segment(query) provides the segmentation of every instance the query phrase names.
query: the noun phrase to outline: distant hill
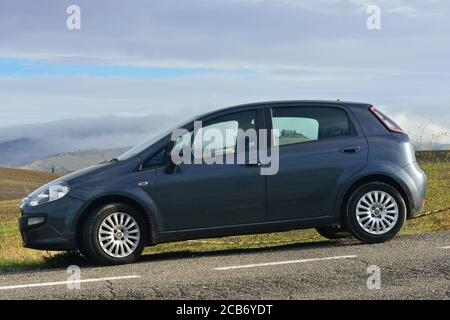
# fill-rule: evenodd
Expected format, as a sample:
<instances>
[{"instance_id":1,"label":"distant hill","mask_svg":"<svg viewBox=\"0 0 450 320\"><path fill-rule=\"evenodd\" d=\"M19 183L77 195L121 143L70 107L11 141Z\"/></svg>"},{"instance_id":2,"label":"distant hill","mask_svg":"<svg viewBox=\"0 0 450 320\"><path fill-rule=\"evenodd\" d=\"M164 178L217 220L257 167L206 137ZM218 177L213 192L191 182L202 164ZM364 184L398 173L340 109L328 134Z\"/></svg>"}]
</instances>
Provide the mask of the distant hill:
<instances>
[{"instance_id":1,"label":"distant hill","mask_svg":"<svg viewBox=\"0 0 450 320\"><path fill-rule=\"evenodd\" d=\"M298 133L294 130L282 130L281 134L279 138L279 145L283 145L297 143L304 142L312 140L300 133Z\"/></svg>"},{"instance_id":2,"label":"distant hill","mask_svg":"<svg viewBox=\"0 0 450 320\"><path fill-rule=\"evenodd\" d=\"M71 152L58 154L47 158L34 161L21 168L39 171L62 173L66 173L78 170L101 162L110 160L124 153L128 148L114 148L116 149L100 150L74 151Z\"/></svg>"},{"instance_id":3,"label":"distant hill","mask_svg":"<svg viewBox=\"0 0 450 320\"><path fill-rule=\"evenodd\" d=\"M5 165L20 166L25 164L30 159L38 159L46 156L48 151L46 147L41 144L40 142L28 137L24 137L26 138L21 138L0 142L0 165Z\"/></svg>"},{"instance_id":4,"label":"distant hill","mask_svg":"<svg viewBox=\"0 0 450 320\"><path fill-rule=\"evenodd\" d=\"M42 185L52 180L56 179L60 175L43 172L39 172L28 170L19 169L7 168L0 167L0 200L19 199L27 195Z\"/></svg>"},{"instance_id":5,"label":"distant hill","mask_svg":"<svg viewBox=\"0 0 450 320\"><path fill-rule=\"evenodd\" d=\"M68 119L49 122L24 125L18 125L7 127L0 127L0 166L15 167L22 167L40 159L46 159L64 153L69 153L73 150L90 150L122 148L135 145L164 130L177 123L177 116L154 114L154 115L134 117L124 117L108 116L100 118L90 118Z\"/></svg>"}]
</instances>

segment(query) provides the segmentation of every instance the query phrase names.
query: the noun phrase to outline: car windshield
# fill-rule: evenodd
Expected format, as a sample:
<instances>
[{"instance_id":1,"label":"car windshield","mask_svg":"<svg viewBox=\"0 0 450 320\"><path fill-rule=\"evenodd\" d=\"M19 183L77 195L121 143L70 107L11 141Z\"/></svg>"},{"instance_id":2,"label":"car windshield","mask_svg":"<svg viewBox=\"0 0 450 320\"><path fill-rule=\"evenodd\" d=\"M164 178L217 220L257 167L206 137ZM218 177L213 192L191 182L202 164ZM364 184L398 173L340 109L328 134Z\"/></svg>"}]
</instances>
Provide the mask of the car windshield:
<instances>
[{"instance_id":1,"label":"car windshield","mask_svg":"<svg viewBox=\"0 0 450 320\"><path fill-rule=\"evenodd\" d=\"M118 157L117 158L118 161L126 160L140 153L164 137L171 134L175 129L181 128L188 124L188 123L192 122L196 119L194 117L188 121L185 121L169 129L155 134L145 141L133 147Z\"/></svg>"}]
</instances>

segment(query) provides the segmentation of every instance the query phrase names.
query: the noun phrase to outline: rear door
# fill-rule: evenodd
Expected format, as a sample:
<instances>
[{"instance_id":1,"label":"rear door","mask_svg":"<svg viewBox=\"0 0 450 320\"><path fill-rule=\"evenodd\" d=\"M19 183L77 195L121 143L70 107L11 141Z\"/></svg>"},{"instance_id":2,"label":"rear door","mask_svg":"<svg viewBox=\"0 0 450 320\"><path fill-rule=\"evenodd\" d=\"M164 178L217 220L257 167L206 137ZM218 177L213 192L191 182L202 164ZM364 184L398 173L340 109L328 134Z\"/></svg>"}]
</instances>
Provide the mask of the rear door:
<instances>
[{"instance_id":1,"label":"rear door","mask_svg":"<svg viewBox=\"0 0 450 320\"><path fill-rule=\"evenodd\" d=\"M333 215L333 206L340 186L346 179L365 166L367 159L367 141L347 108L339 106L327 105L297 104L299 105L282 105L268 108L269 119L274 129L278 130L277 136L279 147L279 171L277 175L266 176L267 186L267 197L268 219L274 221L319 218Z\"/></svg>"}]
</instances>

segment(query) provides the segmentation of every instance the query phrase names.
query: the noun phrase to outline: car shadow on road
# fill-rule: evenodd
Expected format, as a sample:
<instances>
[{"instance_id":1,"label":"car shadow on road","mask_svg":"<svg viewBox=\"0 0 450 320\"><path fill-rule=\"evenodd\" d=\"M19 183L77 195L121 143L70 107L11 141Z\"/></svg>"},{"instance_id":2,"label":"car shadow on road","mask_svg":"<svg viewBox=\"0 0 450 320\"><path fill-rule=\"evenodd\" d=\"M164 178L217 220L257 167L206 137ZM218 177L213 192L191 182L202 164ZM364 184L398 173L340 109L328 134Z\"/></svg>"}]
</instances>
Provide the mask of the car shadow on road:
<instances>
[{"instance_id":1,"label":"car shadow on road","mask_svg":"<svg viewBox=\"0 0 450 320\"><path fill-rule=\"evenodd\" d=\"M344 247L364 245L365 244L352 239L347 239L343 240L323 240L312 242L303 243L301 242L297 243L283 244L268 247L250 248L237 248L213 250L201 251L191 251L185 250L173 252L155 253L144 254L136 263L145 262L179 259L186 259L198 257L229 256L239 254L246 254L270 252L279 252L293 250L308 250L322 248L329 248Z\"/></svg>"},{"instance_id":2,"label":"car shadow on road","mask_svg":"<svg viewBox=\"0 0 450 320\"><path fill-rule=\"evenodd\" d=\"M325 249L330 248L344 247L364 245L364 244L353 239L345 239L341 240L321 240L313 242L302 242L286 244L282 244L268 247L248 248L236 248L200 251L192 251L184 250L172 252L154 253L143 254L136 263L146 263L156 261L166 261L184 259L189 259L199 257L230 256L235 255L270 252L280 252L292 250L308 250L321 248ZM5 271L0 271L0 274L8 274L21 273L29 271L38 272L43 272L52 270L63 269L70 265L75 265L84 268L99 267L77 252L64 252L45 259L44 264L38 268L25 268L17 270Z\"/></svg>"}]
</instances>

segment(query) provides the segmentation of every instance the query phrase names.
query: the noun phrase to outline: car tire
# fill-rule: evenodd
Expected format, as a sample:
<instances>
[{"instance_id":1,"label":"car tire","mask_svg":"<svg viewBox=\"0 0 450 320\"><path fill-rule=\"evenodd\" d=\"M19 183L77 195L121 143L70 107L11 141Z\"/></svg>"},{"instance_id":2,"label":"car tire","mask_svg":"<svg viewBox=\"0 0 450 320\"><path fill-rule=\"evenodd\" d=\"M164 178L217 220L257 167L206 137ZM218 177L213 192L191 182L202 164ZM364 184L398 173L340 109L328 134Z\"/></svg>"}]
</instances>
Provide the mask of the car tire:
<instances>
[{"instance_id":1,"label":"car tire","mask_svg":"<svg viewBox=\"0 0 450 320\"><path fill-rule=\"evenodd\" d=\"M346 212L346 216L347 228L355 237L364 242L369 243L381 243L392 239L401 230L406 218L406 207L405 202L400 193L395 188L388 184L381 182L371 182L358 187L351 195L347 203Z\"/></svg>"},{"instance_id":2,"label":"car tire","mask_svg":"<svg viewBox=\"0 0 450 320\"><path fill-rule=\"evenodd\" d=\"M127 204L118 203L103 206L93 211L88 217L83 229L83 248L89 258L98 264L107 265L114 265L131 263L137 260L141 255L146 243L147 238L147 228L144 220L141 214L133 207Z\"/></svg>"},{"instance_id":3,"label":"car tire","mask_svg":"<svg viewBox=\"0 0 450 320\"><path fill-rule=\"evenodd\" d=\"M341 239L352 237L352 234L340 226L332 226L328 227L321 227L315 228L318 233L322 236L330 240Z\"/></svg>"}]
</instances>

